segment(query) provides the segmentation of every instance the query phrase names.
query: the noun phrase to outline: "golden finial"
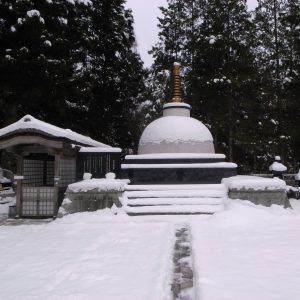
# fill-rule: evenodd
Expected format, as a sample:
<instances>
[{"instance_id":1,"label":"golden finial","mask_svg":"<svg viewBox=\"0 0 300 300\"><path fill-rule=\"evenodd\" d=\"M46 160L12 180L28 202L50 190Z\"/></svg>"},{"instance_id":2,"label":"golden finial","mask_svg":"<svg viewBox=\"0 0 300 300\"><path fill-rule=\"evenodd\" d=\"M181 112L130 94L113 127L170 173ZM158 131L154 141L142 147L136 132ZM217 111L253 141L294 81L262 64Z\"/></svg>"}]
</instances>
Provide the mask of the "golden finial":
<instances>
[{"instance_id":1,"label":"golden finial","mask_svg":"<svg viewBox=\"0 0 300 300\"><path fill-rule=\"evenodd\" d=\"M171 102L182 102L181 92L180 83L180 64L176 62L173 64L172 81L173 86Z\"/></svg>"}]
</instances>

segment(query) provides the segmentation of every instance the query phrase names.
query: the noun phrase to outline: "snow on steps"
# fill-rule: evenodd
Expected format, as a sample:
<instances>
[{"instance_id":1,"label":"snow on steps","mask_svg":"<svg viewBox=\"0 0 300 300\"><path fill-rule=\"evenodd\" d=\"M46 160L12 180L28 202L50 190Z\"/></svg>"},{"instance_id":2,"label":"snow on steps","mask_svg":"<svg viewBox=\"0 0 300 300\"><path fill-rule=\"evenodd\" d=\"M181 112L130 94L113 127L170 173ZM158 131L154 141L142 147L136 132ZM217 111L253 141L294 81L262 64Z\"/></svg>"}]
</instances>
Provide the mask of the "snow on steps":
<instances>
[{"instance_id":1,"label":"snow on steps","mask_svg":"<svg viewBox=\"0 0 300 300\"><path fill-rule=\"evenodd\" d=\"M122 199L123 206L126 212L130 215L144 215L167 214L211 214L223 210L224 200L227 196L227 188L222 184L199 185L128 185Z\"/></svg>"},{"instance_id":2,"label":"snow on steps","mask_svg":"<svg viewBox=\"0 0 300 300\"><path fill-rule=\"evenodd\" d=\"M174 205L172 204L181 205L213 205L222 204L222 198L184 198L180 197L182 198L155 198L155 200L152 198L147 198L131 199L126 203L130 206L140 206L147 205L151 206L158 205Z\"/></svg>"},{"instance_id":3,"label":"snow on steps","mask_svg":"<svg viewBox=\"0 0 300 300\"><path fill-rule=\"evenodd\" d=\"M204 205L198 206L182 205L178 205L166 206L161 205L157 206L153 206L133 207L128 207L126 208L126 212L130 215L151 215L176 214L212 214L223 210L223 207L220 205Z\"/></svg>"},{"instance_id":4,"label":"snow on steps","mask_svg":"<svg viewBox=\"0 0 300 300\"><path fill-rule=\"evenodd\" d=\"M159 185L127 185L126 190L129 191L136 191L140 190L144 191L149 190L147 191L154 190L158 191L161 190L165 191L168 190L212 190L216 191L217 190L221 190L225 192L227 192L227 187L223 184L186 184L182 185L172 184L174 185L168 184L161 184Z\"/></svg>"}]
</instances>

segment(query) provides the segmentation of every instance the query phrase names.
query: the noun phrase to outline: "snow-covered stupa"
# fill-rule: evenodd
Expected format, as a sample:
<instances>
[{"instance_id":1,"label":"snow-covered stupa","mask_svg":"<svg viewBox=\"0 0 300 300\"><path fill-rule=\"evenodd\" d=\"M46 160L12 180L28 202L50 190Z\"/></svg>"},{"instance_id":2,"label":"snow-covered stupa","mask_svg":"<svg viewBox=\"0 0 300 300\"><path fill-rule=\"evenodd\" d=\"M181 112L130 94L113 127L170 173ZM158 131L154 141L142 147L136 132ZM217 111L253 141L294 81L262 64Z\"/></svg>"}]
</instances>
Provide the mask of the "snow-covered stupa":
<instances>
[{"instance_id":1,"label":"snow-covered stupa","mask_svg":"<svg viewBox=\"0 0 300 300\"><path fill-rule=\"evenodd\" d=\"M141 137L139 144L138 154L171 153L215 153L214 148L212 135L206 126L198 120L190 117L191 106L187 103L183 103L181 98L180 85L179 64L175 62L173 73L173 95L170 103L165 104L163 107L163 116L149 124L145 129Z\"/></svg>"},{"instance_id":2,"label":"snow-covered stupa","mask_svg":"<svg viewBox=\"0 0 300 300\"><path fill-rule=\"evenodd\" d=\"M130 179L132 184L185 184L220 183L222 178L236 175L237 164L225 162L225 155L215 153L212 135L207 127L199 121L190 117L190 105L182 101L180 86L180 65L174 62L172 79L173 81L173 91L171 101L163 106L163 116L149 124L145 129L140 139L139 143L138 154L126 156L122 167L122 177Z\"/></svg>"}]
</instances>

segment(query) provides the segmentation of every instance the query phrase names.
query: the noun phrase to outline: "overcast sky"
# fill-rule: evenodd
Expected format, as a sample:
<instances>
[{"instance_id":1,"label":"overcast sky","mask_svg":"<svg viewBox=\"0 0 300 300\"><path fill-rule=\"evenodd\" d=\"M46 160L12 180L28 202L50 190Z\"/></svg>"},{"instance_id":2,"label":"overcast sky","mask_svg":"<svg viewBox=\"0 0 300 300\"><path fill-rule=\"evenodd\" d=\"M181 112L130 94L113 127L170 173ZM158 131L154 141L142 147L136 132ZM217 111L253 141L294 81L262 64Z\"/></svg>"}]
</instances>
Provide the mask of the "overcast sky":
<instances>
[{"instance_id":1,"label":"overcast sky","mask_svg":"<svg viewBox=\"0 0 300 300\"><path fill-rule=\"evenodd\" d=\"M127 7L132 9L135 22L135 32L138 45L138 50L145 65L147 67L151 65L153 61L152 56L147 53L151 48L158 40L158 30L157 26L158 22L157 18L160 14L159 6L166 6L167 0L127 0ZM248 0L248 4L250 9L256 6L256 0Z\"/></svg>"}]
</instances>

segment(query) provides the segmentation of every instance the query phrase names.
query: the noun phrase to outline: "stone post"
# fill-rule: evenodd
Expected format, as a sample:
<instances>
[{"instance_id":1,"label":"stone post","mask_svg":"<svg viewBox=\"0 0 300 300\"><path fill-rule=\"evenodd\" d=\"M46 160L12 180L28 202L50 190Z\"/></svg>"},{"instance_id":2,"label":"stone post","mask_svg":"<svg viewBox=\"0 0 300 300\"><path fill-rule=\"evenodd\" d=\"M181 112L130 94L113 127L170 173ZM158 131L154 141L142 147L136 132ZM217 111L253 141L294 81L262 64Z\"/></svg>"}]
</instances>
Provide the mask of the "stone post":
<instances>
[{"instance_id":1,"label":"stone post","mask_svg":"<svg viewBox=\"0 0 300 300\"><path fill-rule=\"evenodd\" d=\"M24 178L24 176L15 175L14 178L14 179L16 183L16 215L15 217L16 219L21 217L22 211L22 181Z\"/></svg>"}]
</instances>

